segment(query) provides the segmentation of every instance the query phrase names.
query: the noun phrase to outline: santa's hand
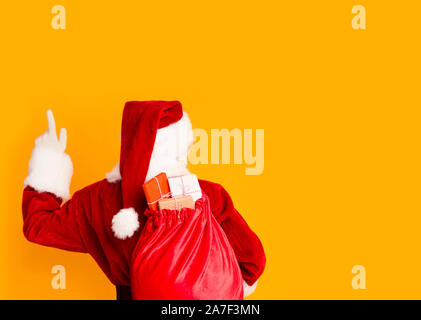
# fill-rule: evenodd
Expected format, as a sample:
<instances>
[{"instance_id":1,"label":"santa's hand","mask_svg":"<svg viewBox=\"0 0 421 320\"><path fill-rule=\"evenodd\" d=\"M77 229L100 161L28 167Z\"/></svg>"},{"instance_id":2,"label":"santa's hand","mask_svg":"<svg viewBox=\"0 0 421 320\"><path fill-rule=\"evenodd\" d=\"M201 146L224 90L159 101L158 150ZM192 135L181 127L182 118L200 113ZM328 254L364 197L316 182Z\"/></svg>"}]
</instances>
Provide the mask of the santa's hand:
<instances>
[{"instance_id":1,"label":"santa's hand","mask_svg":"<svg viewBox=\"0 0 421 320\"><path fill-rule=\"evenodd\" d=\"M64 152L66 147L67 141L67 133L65 128L60 129L60 139L57 138L55 120L52 111L48 109L47 114L48 124L48 128L46 132L36 139L35 144L36 147L43 147L52 149L58 152Z\"/></svg>"},{"instance_id":2,"label":"santa's hand","mask_svg":"<svg viewBox=\"0 0 421 320\"><path fill-rule=\"evenodd\" d=\"M70 183L73 172L73 166L70 157L64 152L67 144L67 134L66 129L61 128L59 138L57 138L55 121L52 111L47 110L48 128L46 132L36 139L29 165L29 172L28 176L25 180L25 186L29 185L39 192L50 192L63 199L67 199L70 195L69 190Z\"/></svg>"},{"instance_id":3,"label":"santa's hand","mask_svg":"<svg viewBox=\"0 0 421 320\"><path fill-rule=\"evenodd\" d=\"M246 281L244 279L243 282L243 294L244 298L251 295L255 290L257 286L257 281L252 285L248 285Z\"/></svg>"}]
</instances>

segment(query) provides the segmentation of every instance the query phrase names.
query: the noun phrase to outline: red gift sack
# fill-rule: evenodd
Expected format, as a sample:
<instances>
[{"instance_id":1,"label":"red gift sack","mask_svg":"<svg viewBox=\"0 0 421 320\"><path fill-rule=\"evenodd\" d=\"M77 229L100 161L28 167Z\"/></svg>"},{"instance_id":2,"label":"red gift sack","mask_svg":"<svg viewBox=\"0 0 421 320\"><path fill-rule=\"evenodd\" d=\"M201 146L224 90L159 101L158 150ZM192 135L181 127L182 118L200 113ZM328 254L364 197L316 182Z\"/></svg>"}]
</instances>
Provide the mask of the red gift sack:
<instances>
[{"instance_id":1,"label":"red gift sack","mask_svg":"<svg viewBox=\"0 0 421 320\"><path fill-rule=\"evenodd\" d=\"M243 299L243 286L242 275L234 252L224 232L210 211L209 198L205 195L196 201L195 209L183 208L179 211L166 209L157 211L147 209L145 213L148 218L132 256L131 263L131 286L133 299L151 300L206 299Z\"/></svg>"}]
</instances>

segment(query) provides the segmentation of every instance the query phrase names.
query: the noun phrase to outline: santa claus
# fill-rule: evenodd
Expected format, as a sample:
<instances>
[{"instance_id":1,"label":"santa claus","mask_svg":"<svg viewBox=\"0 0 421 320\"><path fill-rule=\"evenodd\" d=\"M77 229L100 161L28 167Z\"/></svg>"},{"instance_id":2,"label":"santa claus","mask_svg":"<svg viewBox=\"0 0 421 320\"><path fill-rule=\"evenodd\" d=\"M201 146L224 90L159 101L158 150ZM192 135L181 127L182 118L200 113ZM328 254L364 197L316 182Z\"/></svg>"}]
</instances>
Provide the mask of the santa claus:
<instances>
[{"instance_id":1,"label":"santa claus","mask_svg":"<svg viewBox=\"0 0 421 320\"><path fill-rule=\"evenodd\" d=\"M142 184L161 172L165 172L169 178L189 174L187 167L187 157L189 148L193 142L192 127L189 118L178 101L132 101L126 103L123 114L121 137L120 161L104 179L75 192L70 200L69 186L73 172L73 167L70 157L65 153L67 138L66 130L62 128L58 139L56 133L55 121L51 111L47 111L48 130L36 140L29 164L29 173L25 181L22 207L24 224L23 233L28 240L42 245L90 254L117 289L117 299L131 299L131 287L136 280L130 270L134 251L147 221L145 213L147 206ZM221 185L209 181L199 180L201 190L210 205L210 212L221 227L235 255L242 279L241 298L250 294L254 291L265 266L265 254L260 241L235 208L229 195ZM211 298L230 298L230 296L214 293ZM136 283L137 288L143 284Z\"/></svg>"}]
</instances>

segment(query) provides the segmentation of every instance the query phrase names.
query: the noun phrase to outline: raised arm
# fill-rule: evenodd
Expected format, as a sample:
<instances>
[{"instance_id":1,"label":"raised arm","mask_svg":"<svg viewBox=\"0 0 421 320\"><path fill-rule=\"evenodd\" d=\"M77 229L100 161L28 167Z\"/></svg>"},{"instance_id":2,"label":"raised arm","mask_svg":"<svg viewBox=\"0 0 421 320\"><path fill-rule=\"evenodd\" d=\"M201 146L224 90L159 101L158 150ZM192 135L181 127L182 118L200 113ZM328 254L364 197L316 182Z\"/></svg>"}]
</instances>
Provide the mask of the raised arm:
<instances>
[{"instance_id":1,"label":"raised arm","mask_svg":"<svg viewBox=\"0 0 421 320\"><path fill-rule=\"evenodd\" d=\"M62 200L70 198L69 188L73 170L71 159L65 152L67 141L67 134L65 128L61 129L59 140L56 134L56 128L53 113L47 110L48 130L36 140L29 165L29 173L25 181L22 205L23 219L24 223L23 228L24 234L28 240L43 245L81 252L86 252L80 236L78 224L78 215L81 209L76 196L61 206Z\"/></svg>"},{"instance_id":2,"label":"raised arm","mask_svg":"<svg viewBox=\"0 0 421 320\"><path fill-rule=\"evenodd\" d=\"M29 186L24 189L22 205L23 221L23 231L26 238L30 241L38 244L57 248L67 250L79 252L87 252L81 239L79 231L79 218L80 206L76 196L71 200L67 201L63 206L60 207L62 200L53 194L45 192L41 193Z\"/></svg>"}]
</instances>

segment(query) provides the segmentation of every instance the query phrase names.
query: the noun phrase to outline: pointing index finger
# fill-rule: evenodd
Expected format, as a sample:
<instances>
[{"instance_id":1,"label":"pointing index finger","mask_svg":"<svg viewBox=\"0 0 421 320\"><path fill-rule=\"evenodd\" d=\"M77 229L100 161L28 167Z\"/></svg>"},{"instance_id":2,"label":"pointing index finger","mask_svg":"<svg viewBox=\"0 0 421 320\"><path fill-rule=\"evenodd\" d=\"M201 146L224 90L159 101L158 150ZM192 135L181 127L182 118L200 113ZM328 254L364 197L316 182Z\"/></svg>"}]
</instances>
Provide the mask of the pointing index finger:
<instances>
[{"instance_id":1,"label":"pointing index finger","mask_svg":"<svg viewBox=\"0 0 421 320\"><path fill-rule=\"evenodd\" d=\"M54 133L56 136L56 129L55 120L53 114L51 110L47 110L48 128L48 130L50 134Z\"/></svg>"}]
</instances>

